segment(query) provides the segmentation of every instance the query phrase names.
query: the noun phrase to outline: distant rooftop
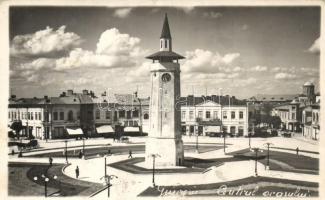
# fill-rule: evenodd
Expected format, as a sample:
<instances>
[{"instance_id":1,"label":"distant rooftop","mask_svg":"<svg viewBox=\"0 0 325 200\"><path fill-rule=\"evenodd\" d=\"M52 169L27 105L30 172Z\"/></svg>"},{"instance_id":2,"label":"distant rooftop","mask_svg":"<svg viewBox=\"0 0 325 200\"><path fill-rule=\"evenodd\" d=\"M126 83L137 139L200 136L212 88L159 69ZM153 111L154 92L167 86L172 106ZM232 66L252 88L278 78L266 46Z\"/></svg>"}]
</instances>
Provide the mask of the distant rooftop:
<instances>
[{"instance_id":1,"label":"distant rooftop","mask_svg":"<svg viewBox=\"0 0 325 200\"><path fill-rule=\"evenodd\" d=\"M258 95L249 98L248 101L257 101L264 102L262 101L276 102L280 102L291 101L300 95L298 94L288 94L278 95L262 94L256 94Z\"/></svg>"}]
</instances>

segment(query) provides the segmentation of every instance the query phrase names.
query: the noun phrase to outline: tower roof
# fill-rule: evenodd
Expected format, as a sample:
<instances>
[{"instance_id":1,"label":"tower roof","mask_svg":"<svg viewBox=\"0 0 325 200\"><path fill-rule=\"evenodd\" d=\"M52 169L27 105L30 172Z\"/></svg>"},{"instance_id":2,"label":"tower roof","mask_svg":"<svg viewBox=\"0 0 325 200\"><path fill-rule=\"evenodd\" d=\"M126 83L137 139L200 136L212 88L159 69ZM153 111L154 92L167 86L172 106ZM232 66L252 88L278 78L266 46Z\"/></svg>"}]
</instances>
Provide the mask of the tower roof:
<instances>
[{"instance_id":1,"label":"tower roof","mask_svg":"<svg viewBox=\"0 0 325 200\"><path fill-rule=\"evenodd\" d=\"M160 60L165 58L169 58L174 60L174 59L178 60L176 59L182 59L186 58L174 52L170 51L160 51L158 52L157 52L153 54L146 57L147 59Z\"/></svg>"},{"instance_id":2,"label":"tower roof","mask_svg":"<svg viewBox=\"0 0 325 200\"><path fill-rule=\"evenodd\" d=\"M166 12L165 17L162 30L160 38L164 38L171 39L171 37L169 25L168 20L167 14Z\"/></svg>"}]
</instances>

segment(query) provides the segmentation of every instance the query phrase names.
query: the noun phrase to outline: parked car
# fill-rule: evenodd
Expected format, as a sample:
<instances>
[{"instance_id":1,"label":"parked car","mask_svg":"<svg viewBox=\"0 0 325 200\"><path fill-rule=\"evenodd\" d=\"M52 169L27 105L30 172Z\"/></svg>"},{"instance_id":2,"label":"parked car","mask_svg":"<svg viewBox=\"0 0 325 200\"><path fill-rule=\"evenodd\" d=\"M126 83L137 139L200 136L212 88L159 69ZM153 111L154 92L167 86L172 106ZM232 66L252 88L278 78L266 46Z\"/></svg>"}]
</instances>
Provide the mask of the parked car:
<instances>
[{"instance_id":1,"label":"parked car","mask_svg":"<svg viewBox=\"0 0 325 200\"><path fill-rule=\"evenodd\" d=\"M283 135L283 137L291 137L292 136L290 132L284 132Z\"/></svg>"},{"instance_id":2,"label":"parked car","mask_svg":"<svg viewBox=\"0 0 325 200\"><path fill-rule=\"evenodd\" d=\"M120 141L125 143L129 143L129 138L128 137L122 136L120 139Z\"/></svg>"},{"instance_id":3,"label":"parked car","mask_svg":"<svg viewBox=\"0 0 325 200\"><path fill-rule=\"evenodd\" d=\"M210 137L223 137L223 133L219 132L207 132L206 135Z\"/></svg>"}]
</instances>

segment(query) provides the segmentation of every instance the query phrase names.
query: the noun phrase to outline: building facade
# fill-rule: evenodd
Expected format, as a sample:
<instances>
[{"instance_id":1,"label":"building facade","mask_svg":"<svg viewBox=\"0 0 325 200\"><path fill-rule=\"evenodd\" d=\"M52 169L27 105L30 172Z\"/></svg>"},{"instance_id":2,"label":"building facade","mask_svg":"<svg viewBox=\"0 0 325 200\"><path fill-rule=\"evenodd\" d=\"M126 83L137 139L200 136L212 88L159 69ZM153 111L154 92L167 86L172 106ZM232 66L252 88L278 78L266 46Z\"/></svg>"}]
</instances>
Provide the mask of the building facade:
<instances>
[{"instance_id":1,"label":"building facade","mask_svg":"<svg viewBox=\"0 0 325 200\"><path fill-rule=\"evenodd\" d=\"M183 105L181 108L182 130L183 134L190 135L196 135L196 134L205 136L211 133L227 133L234 136L248 136L248 110L246 104L233 104L223 105L213 101L214 100L206 100L193 105Z\"/></svg>"},{"instance_id":2,"label":"building facade","mask_svg":"<svg viewBox=\"0 0 325 200\"><path fill-rule=\"evenodd\" d=\"M318 104L314 104L312 105L306 106L302 112L302 134L307 138L309 138L315 140L319 140L320 126L320 107L319 102Z\"/></svg>"},{"instance_id":3,"label":"building facade","mask_svg":"<svg viewBox=\"0 0 325 200\"><path fill-rule=\"evenodd\" d=\"M291 103L287 103L287 104L274 107L272 111L272 115L275 116L279 116L281 120L281 128L284 130L286 130L294 132L301 132L301 112L300 103L297 101L292 101Z\"/></svg>"}]
</instances>

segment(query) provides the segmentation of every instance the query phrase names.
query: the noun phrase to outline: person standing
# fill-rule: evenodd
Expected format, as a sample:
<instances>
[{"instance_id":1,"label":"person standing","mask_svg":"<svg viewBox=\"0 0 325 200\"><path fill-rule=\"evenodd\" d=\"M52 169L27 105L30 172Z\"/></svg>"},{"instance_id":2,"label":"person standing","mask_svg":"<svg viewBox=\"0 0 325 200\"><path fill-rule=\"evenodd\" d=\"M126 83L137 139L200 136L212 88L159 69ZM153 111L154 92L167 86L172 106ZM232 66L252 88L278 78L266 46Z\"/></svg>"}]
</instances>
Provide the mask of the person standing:
<instances>
[{"instance_id":1,"label":"person standing","mask_svg":"<svg viewBox=\"0 0 325 200\"><path fill-rule=\"evenodd\" d=\"M128 158L132 158L132 150L129 150L129 154Z\"/></svg>"},{"instance_id":2,"label":"person standing","mask_svg":"<svg viewBox=\"0 0 325 200\"><path fill-rule=\"evenodd\" d=\"M77 180L79 176L79 170L78 165L75 170L76 176Z\"/></svg>"},{"instance_id":3,"label":"person standing","mask_svg":"<svg viewBox=\"0 0 325 200\"><path fill-rule=\"evenodd\" d=\"M299 153L299 148L297 146L296 151L296 155L300 154Z\"/></svg>"},{"instance_id":4,"label":"person standing","mask_svg":"<svg viewBox=\"0 0 325 200\"><path fill-rule=\"evenodd\" d=\"M51 157L49 157L49 163L51 166L53 162L53 158Z\"/></svg>"}]
</instances>

